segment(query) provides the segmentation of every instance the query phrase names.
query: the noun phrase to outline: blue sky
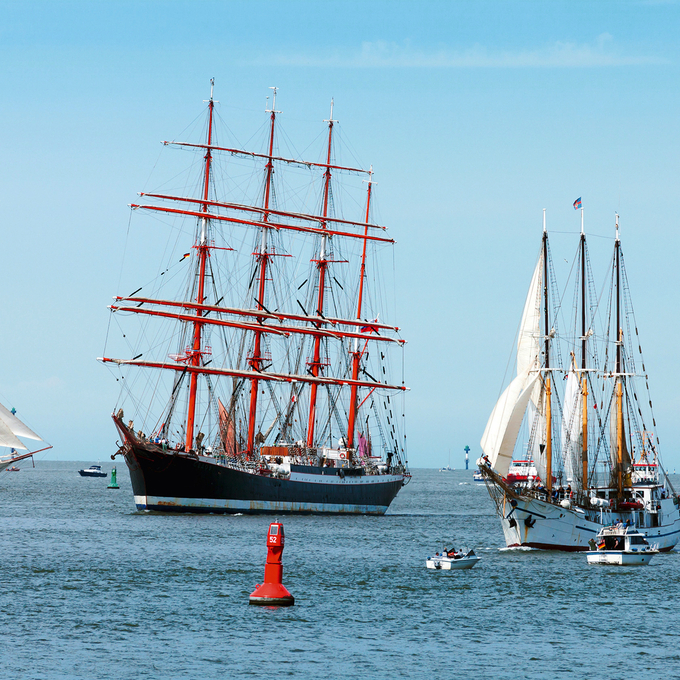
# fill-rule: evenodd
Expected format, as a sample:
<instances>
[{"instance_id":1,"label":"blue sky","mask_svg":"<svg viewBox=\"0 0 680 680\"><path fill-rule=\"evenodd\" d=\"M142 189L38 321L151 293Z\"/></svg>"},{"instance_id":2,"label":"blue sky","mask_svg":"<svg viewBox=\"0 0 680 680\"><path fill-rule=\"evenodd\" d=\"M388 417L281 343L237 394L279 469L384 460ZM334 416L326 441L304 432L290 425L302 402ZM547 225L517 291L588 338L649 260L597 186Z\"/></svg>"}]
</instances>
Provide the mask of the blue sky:
<instances>
[{"instance_id":1,"label":"blue sky","mask_svg":"<svg viewBox=\"0 0 680 680\"><path fill-rule=\"evenodd\" d=\"M379 215L396 240L398 321L407 339L408 427L411 466L437 466L447 462L450 448L459 467L466 443L476 452L486 420L498 394L540 240L542 209L546 207L555 260L573 258L580 222L570 203L582 195L596 279L603 281L612 245L614 211L621 213L622 239L651 385L663 455L669 467L680 466L676 354L678 269L677 213L680 7L672 2L23 2L0 2L0 117L4 134L0 188L4 224L3 367L0 373L0 398L55 445L54 458L104 460L116 447L109 416L118 391L108 371L94 361L103 349L110 298L117 292L129 204L145 186L159 154L159 140L175 137L202 112L210 78L215 76L221 115L243 140L260 127L269 86L278 85L282 122L291 138L310 139L309 129L326 117L331 96L344 133L364 166L375 166Z\"/></svg>"}]
</instances>

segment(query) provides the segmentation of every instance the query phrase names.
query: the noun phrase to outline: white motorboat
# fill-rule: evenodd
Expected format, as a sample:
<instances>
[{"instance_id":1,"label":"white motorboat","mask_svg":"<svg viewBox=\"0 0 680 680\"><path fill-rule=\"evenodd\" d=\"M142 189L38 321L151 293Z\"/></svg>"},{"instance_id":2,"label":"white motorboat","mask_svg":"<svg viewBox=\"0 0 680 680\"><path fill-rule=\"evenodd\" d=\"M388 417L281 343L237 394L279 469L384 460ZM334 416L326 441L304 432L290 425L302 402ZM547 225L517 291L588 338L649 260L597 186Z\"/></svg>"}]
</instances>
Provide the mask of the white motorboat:
<instances>
[{"instance_id":1,"label":"white motorboat","mask_svg":"<svg viewBox=\"0 0 680 680\"><path fill-rule=\"evenodd\" d=\"M92 465L88 468L79 470L79 474L84 477L107 477L108 473L101 470L101 465Z\"/></svg>"},{"instance_id":2,"label":"white motorboat","mask_svg":"<svg viewBox=\"0 0 680 680\"><path fill-rule=\"evenodd\" d=\"M457 552L452 551L437 553L432 557L428 557L426 561L426 567L429 569L442 570L465 569L471 569L481 558L476 556L473 550Z\"/></svg>"},{"instance_id":3,"label":"white motorboat","mask_svg":"<svg viewBox=\"0 0 680 680\"><path fill-rule=\"evenodd\" d=\"M586 552L588 564L607 564L629 566L646 566L659 551L656 547L649 544L645 537L635 526L616 525L602 528L595 539L591 539L591 547L597 548Z\"/></svg>"}]
</instances>

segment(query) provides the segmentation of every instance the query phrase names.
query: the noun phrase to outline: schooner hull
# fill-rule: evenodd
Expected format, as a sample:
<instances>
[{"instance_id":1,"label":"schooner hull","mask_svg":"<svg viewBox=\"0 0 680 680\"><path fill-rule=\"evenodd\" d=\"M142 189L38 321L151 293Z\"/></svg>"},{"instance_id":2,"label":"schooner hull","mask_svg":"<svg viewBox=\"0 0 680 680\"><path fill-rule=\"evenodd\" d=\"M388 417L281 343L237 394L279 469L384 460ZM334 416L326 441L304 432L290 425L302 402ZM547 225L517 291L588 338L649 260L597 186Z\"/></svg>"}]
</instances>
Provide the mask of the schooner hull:
<instances>
[{"instance_id":1,"label":"schooner hull","mask_svg":"<svg viewBox=\"0 0 680 680\"><path fill-rule=\"evenodd\" d=\"M657 514L635 511L612 512L608 511L602 513L602 522L600 522L600 512L593 510L587 512L581 509L569 509L537 499L517 498L515 508L506 502L501 522L507 546L567 551L590 551L588 541L596 536L603 525L609 525L619 520L623 521L630 520L647 539L650 544L655 545L659 551L671 551L680 539L680 509L669 499L661 501L661 511ZM659 526L644 526L655 523Z\"/></svg>"},{"instance_id":2,"label":"schooner hull","mask_svg":"<svg viewBox=\"0 0 680 680\"><path fill-rule=\"evenodd\" d=\"M404 483L404 474L353 475L348 472L343 478L334 470L297 465L289 478L279 478L245 471L226 466L211 458L191 456L164 450L159 446L128 439L122 451L129 469L137 509L169 512L275 514L384 514Z\"/></svg>"}]
</instances>

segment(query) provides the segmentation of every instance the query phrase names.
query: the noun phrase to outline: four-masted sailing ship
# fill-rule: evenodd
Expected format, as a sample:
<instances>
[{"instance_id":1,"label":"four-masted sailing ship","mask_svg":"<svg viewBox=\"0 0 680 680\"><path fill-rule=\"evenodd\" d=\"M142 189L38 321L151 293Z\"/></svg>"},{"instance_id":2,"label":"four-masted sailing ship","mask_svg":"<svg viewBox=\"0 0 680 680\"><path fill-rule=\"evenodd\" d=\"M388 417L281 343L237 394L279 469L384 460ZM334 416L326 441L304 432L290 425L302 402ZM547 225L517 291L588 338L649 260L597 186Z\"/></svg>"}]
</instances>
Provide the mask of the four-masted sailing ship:
<instances>
[{"instance_id":1,"label":"four-masted sailing ship","mask_svg":"<svg viewBox=\"0 0 680 680\"><path fill-rule=\"evenodd\" d=\"M573 312L575 321L568 368L562 368L558 322L560 300L553 273L544 213L542 245L522 314L517 345L515 376L494 407L481 441L484 456L477 461L499 515L507 545L573 551L588 550L588 543L603 526L621 521L635 526L661 551L670 551L680 538L680 500L660 462L658 437L647 426L656 427L650 396L639 393L640 378L649 387L621 250L618 215L608 298L604 309L594 289L581 211L581 232L576 262L578 272ZM519 458L536 473L520 479L511 474ZM521 445L520 431L527 433Z\"/></svg>"},{"instance_id":2,"label":"four-masted sailing ship","mask_svg":"<svg viewBox=\"0 0 680 680\"><path fill-rule=\"evenodd\" d=\"M373 219L374 172L335 161L337 125L331 106L321 159L309 162L279 153L275 87L260 152L218 143L212 80L204 140L197 142L163 142L167 146L191 152L194 167L200 166L193 193L146 192L132 210L170 221L170 234L156 278L130 295L116 297L110 308L116 323L131 316L138 325L138 344L128 346L132 359L100 358L117 371L128 419L118 404L113 419L122 440L118 451L129 467L136 506L145 510L238 513L350 513L383 514L408 479L403 411L403 344L398 327L386 322L390 307L382 276L392 268L381 265L394 242ZM340 197L354 195L354 215L341 211ZM389 377L402 371L400 381Z\"/></svg>"}]
</instances>

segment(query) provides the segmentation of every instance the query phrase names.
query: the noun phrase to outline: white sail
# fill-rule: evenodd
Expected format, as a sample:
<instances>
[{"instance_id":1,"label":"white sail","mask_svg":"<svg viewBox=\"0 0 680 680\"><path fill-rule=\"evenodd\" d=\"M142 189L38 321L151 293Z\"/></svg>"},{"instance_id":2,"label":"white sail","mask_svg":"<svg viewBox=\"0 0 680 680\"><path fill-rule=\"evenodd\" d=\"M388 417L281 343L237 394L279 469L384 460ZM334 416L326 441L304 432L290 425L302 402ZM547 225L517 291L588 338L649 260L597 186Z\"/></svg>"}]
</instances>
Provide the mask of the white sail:
<instances>
[{"instance_id":1,"label":"white sail","mask_svg":"<svg viewBox=\"0 0 680 680\"><path fill-rule=\"evenodd\" d=\"M539 399L540 389L535 389L539 375L540 359L540 310L542 283L543 256L541 252L532 277L524 307L518 335L517 352L517 375L503 393L496 404L488 421L481 443L482 449L489 458L492 467L505 478L507 474L518 434L529 401L534 392L534 399Z\"/></svg>"},{"instance_id":2,"label":"white sail","mask_svg":"<svg viewBox=\"0 0 680 680\"><path fill-rule=\"evenodd\" d=\"M8 425L0 417L0 446L5 447L11 447L17 449L25 449L27 448L12 432Z\"/></svg>"},{"instance_id":3,"label":"white sail","mask_svg":"<svg viewBox=\"0 0 680 680\"><path fill-rule=\"evenodd\" d=\"M484 452L488 457L492 468L503 477L507 476L519 430L535 383L539 377L538 371L531 373L527 370L515 378L502 394L495 406L490 417L481 440L481 446Z\"/></svg>"},{"instance_id":4,"label":"white sail","mask_svg":"<svg viewBox=\"0 0 680 680\"><path fill-rule=\"evenodd\" d=\"M5 407L0 403L0 420L11 433L17 437L22 437L38 441L42 441L41 437L35 433ZM1 444L5 446L12 446L15 448L27 448L22 445L18 446L15 444Z\"/></svg>"},{"instance_id":5,"label":"white sail","mask_svg":"<svg viewBox=\"0 0 680 680\"><path fill-rule=\"evenodd\" d=\"M543 255L542 250L532 277L523 312L519 330L517 349L517 375L521 374L527 370L539 368L540 342L540 318L541 296L543 284Z\"/></svg>"},{"instance_id":6,"label":"white sail","mask_svg":"<svg viewBox=\"0 0 680 680\"><path fill-rule=\"evenodd\" d=\"M562 450L566 480L572 484L576 481L579 469L578 462L580 458L580 439L582 428L582 397L579 377L572 362L568 375L564 398L564 404L562 426Z\"/></svg>"}]
</instances>

